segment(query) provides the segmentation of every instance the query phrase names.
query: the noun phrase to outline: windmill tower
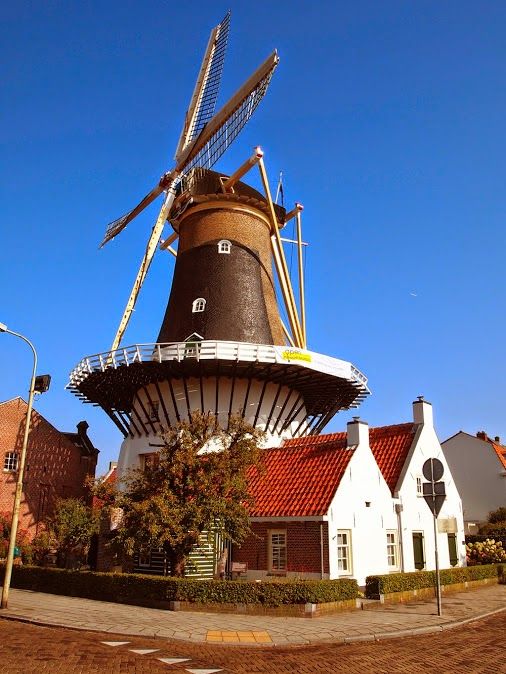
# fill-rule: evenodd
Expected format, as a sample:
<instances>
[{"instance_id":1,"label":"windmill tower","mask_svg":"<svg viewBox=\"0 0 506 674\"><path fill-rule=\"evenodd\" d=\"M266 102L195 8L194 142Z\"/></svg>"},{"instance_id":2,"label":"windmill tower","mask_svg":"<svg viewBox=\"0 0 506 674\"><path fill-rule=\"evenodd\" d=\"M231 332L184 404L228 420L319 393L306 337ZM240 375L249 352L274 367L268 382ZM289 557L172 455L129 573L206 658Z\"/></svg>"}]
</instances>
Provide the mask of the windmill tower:
<instances>
[{"instance_id":1,"label":"windmill tower","mask_svg":"<svg viewBox=\"0 0 506 674\"><path fill-rule=\"evenodd\" d=\"M175 165L134 209L108 226L102 246L118 234L155 199L163 194L163 203L110 351L84 358L71 373L68 387L84 401L101 406L124 435L118 468L120 476L125 469L139 466L150 453L160 431L199 410L214 414L224 426L232 414L241 414L248 422L265 430L270 444L277 444L286 438L319 433L338 410L357 406L368 393L366 378L350 363L307 350L302 254L301 209L298 203L290 213L273 202L260 148L230 176L210 170L250 118L266 91L279 59L274 51L218 113L213 115L223 64L230 20L229 13L211 34L176 151ZM173 230L159 247L176 257L171 293L156 343L121 346L123 336L149 266L167 222ZM281 230L292 217L296 219L298 253L298 302L288 272ZM257 191L241 180L253 168L258 167L264 192ZM280 306L286 311L287 324L282 320Z\"/></svg>"}]
</instances>

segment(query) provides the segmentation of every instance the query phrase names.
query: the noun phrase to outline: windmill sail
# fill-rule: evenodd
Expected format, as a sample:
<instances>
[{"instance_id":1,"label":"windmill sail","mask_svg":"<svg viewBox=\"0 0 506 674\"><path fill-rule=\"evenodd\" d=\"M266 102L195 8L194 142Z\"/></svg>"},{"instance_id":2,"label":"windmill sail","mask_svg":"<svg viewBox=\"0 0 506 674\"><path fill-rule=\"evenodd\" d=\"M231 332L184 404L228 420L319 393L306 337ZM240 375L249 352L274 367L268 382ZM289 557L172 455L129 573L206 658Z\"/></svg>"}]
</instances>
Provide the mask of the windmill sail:
<instances>
[{"instance_id":1,"label":"windmill sail","mask_svg":"<svg viewBox=\"0 0 506 674\"><path fill-rule=\"evenodd\" d=\"M185 117L185 121L174 158L177 162L180 155L187 145L197 136L214 114L215 107L221 81L230 25L230 10L221 22L211 33L208 45L203 59L190 104Z\"/></svg>"},{"instance_id":2,"label":"windmill sail","mask_svg":"<svg viewBox=\"0 0 506 674\"><path fill-rule=\"evenodd\" d=\"M101 247L122 231L128 223L132 220L163 192L171 179L186 173L195 166L211 168L227 149L251 117L266 92L275 69L279 61L276 50L274 51L227 103L205 126L196 138L186 146L175 169L162 177L158 185L131 211L108 225Z\"/></svg>"},{"instance_id":3,"label":"windmill sail","mask_svg":"<svg viewBox=\"0 0 506 674\"><path fill-rule=\"evenodd\" d=\"M160 183L147 194L136 207L126 214L108 224L106 230L104 237L100 245L101 248L123 230L129 222L133 219L148 206L163 192L164 188L161 180Z\"/></svg>"},{"instance_id":4,"label":"windmill sail","mask_svg":"<svg viewBox=\"0 0 506 674\"><path fill-rule=\"evenodd\" d=\"M266 92L279 59L275 50L219 112L212 119L205 127L200 134L182 155L176 169L177 172L186 173L195 166L211 168L231 144L251 117Z\"/></svg>"}]
</instances>

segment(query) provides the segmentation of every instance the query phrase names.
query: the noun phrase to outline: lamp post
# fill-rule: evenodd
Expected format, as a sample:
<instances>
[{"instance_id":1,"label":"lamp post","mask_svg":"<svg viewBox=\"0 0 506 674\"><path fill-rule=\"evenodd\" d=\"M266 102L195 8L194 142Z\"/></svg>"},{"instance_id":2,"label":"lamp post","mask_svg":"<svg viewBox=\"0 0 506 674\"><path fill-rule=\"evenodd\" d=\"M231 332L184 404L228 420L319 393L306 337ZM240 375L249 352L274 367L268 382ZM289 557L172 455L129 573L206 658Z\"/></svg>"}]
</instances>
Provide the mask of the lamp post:
<instances>
[{"instance_id":1,"label":"lamp post","mask_svg":"<svg viewBox=\"0 0 506 674\"><path fill-rule=\"evenodd\" d=\"M25 462L27 445L30 427L33 398L35 390L35 384L37 361L37 354L34 346L27 338L20 334L8 329L6 325L0 323L0 332L5 332L15 336L21 339L27 343L33 352L33 366L32 375L30 383L28 405L22 448L18 470L18 475L15 494L8 552L4 580L1 604L2 609L7 608L9 591L13 565L14 553L22 492L24 468Z\"/></svg>"}]
</instances>

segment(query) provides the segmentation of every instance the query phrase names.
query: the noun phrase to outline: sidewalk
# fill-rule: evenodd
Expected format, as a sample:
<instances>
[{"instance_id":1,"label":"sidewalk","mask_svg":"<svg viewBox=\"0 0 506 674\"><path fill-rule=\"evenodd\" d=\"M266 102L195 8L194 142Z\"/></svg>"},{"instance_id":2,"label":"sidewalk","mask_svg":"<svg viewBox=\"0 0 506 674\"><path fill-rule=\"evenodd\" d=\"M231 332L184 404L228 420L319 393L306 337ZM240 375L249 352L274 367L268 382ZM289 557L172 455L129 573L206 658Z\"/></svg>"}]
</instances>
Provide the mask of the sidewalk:
<instances>
[{"instance_id":1,"label":"sidewalk","mask_svg":"<svg viewBox=\"0 0 506 674\"><path fill-rule=\"evenodd\" d=\"M38 624L123 635L153 637L201 643L271 646L305 645L326 642L369 641L442 631L491 614L506 610L506 585L498 585L443 597L443 616L438 617L435 602L416 602L404 605L383 606L373 610L357 610L314 619L283 617L251 616L211 613L172 612L126 605L12 589L8 609L0 611L0 618L28 621Z\"/></svg>"}]
</instances>

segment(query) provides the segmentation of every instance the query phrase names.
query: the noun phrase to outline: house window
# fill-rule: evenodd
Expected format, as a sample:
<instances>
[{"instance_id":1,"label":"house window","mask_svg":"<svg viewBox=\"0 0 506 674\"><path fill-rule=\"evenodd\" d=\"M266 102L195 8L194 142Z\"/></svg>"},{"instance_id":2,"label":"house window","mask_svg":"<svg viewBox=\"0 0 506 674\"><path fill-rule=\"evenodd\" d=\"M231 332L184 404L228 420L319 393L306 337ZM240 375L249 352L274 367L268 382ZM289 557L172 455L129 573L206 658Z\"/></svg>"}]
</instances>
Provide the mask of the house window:
<instances>
[{"instance_id":1,"label":"house window","mask_svg":"<svg viewBox=\"0 0 506 674\"><path fill-rule=\"evenodd\" d=\"M203 298L198 298L193 301L192 308L192 312L194 313L203 312L205 309L206 304L206 300Z\"/></svg>"},{"instance_id":2,"label":"house window","mask_svg":"<svg viewBox=\"0 0 506 674\"><path fill-rule=\"evenodd\" d=\"M337 547L338 571L344 574L352 574L351 553L351 532L348 530L338 530L337 537Z\"/></svg>"},{"instance_id":3,"label":"house window","mask_svg":"<svg viewBox=\"0 0 506 674\"><path fill-rule=\"evenodd\" d=\"M399 569L398 541L397 543L397 533L394 529L394 531L387 531L387 561L389 569Z\"/></svg>"},{"instance_id":4,"label":"house window","mask_svg":"<svg viewBox=\"0 0 506 674\"><path fill-rule=\"evenodd\" d=\"M230 254L231 250L231 242L227 240L220 240L218 244L218 251L219 253Z\"/></svg>"},{"instance_id":5,"label":"house window","mask_svg":"<svg viewBox=\"0 0 506 674\"><path fill-rule=\"evenodd\" d=\"M417 496L422 498L423 494L422 477L416 477L416 488Z\"/></svg>"},{"instance_id":6,"label":"house window","mask_svg":"<svg viewBox=\"0 0 506 674\"><path fill-rule=\"evenodd\" d=\"M157 400L153 401L148 401L148 419L152 421L159 421L159 402L160 401Z\"/></svg>"},{"instance_id":7,"label":"house window","mask_svg":"<svg viewBox=\"0 0 506 674\"><path fill-rule=\"evenodd\" d=\"M151 566L151 551L148 549L144 548L139 552L138 565L139 567L143 567L146 568Z\"/></svg>"},{"instance_id":8,"label":"house window","mask_svg":"<svg viewBox=\"0 0 506 674\"><path fill-rule=\"evenodd\" d=\"M141 455L141 467L143 471L150 469L156 469L159 464L159 453L151 453L149 454L145 454Z\"/></svg>"},{"instance_id":9,"label":"house window","mask_svg":"<svg viewBox=\"0 0 506 674\"><path fill-rule=\"evenodd\" d=\"M287 539L286 530L274 530L269 532L269 571L275 573L281 573L286 571L287 565Z\"/></svg>"},{"instance_id":10,"label":"house window","mask_svg":"<svg viewBox=\"0 0 506 674\"><path fill-rule=\"evenodd\" d=\"M13 472L17 471L18 465L18 461L19 457L17 452L6 452L4 460L4 471Z\"/></svg>"}]
</instances>

